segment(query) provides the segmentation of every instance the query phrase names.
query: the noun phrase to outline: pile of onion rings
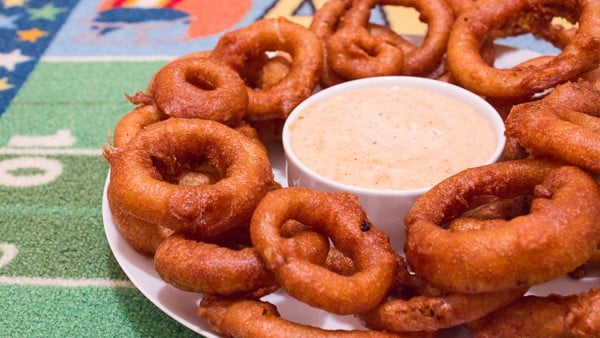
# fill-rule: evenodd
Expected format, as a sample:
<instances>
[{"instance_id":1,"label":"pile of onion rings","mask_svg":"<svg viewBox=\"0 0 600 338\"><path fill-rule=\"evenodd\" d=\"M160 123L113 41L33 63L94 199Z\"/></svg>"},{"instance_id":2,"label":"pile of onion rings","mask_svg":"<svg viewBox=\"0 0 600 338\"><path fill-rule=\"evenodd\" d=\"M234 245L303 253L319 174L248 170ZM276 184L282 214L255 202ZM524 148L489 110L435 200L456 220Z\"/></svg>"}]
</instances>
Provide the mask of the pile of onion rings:
<instances>
[{"instance_id":1,"label":"pile of onion rings","mask_svg":"<svg viewBox=\"0 0 600 338\"><path fill-rule=\"evenodd\" d=\"M271 140L281 138L280 131L284 121L295 106L311 95L318 85L324 58L321 42L317 36L307 28L283 18L258 20L249 26L225 33L212 50L195 52L175 59L162 66L152 77L145 90L128 97L131 102L140 106L153 106L159 113L168 117L197 118L216 121L234 127L250 124L254 127L261 140Z\"/></svg>"},{"instance_id":2,"label":"pile of onion rings","mask_svg":"<svg viewBox=\"0 0 600 338\"><path fill-rule=\"evenodd\" d=\"M530 287L566 275L586 274L585 265L600 260L600 188L591 174L600 174L600 157L597 153L597 118L600 114L600 2L593 0L444 0L426 1L328 0L317 11L308 28L283 18L262 20L224 34L213 49L191 53L166 63L154 74L144 90L126 98L136 106L116 123L113 142L104 148L104 155L111 168L107 197L116 227L135 250L152 258L160 278L179 289L203 294L197 315L220 335L245 337L272 334L305 336L432 337L451 327L464 326L480 337L498 336L502 333L587 336L600 334L598 290L591 290L576 296L524 297ZM428 77L451 82L480 94L496 107L506 122L507 147L499 164L469 169L446 179L417 201L404 221L408 240L403 253L392 252L387 235L371 224L353 195L321 192L303 188L282 188L274 179L264 144L280 140L282 126L292 109L318 89L357 78L395 74ZM356 316L365 326L360 330L326 330L281 319L274 306L259 299L279 289L298 300L331 313ZM561 54L529 60L511 69L495 69L494 39L526 33L548 41L561 50ZM429 30L419 47L385 25L370 22L370 13L377 6L413 7ZM576 25L566 30L552 21L559 16ZM260 319L248 326L249 319Z\"/></svg>"},{"instance_id":3,"label":"pile of onion rings","mask_svg":"<svg viewBox=\"0 0 600 338\"><path fill-rule=\"evenodd\" d=\"M445 0L425 1L383 1L369 0L363 1L333 0L328 2L316 12L309 28L318 35L323 44L325 53L323 71L319 84L324 87L348 80L367 77L389 75L435 76L437 71L442 65L446 51L446 47L454 17L452 9ZM387 27L369 23L371 11L376 5L394 5L414 8L421 14L420 19L428 24L428 30L423 42L418 47Z\"/></svg>"}]
</instances>

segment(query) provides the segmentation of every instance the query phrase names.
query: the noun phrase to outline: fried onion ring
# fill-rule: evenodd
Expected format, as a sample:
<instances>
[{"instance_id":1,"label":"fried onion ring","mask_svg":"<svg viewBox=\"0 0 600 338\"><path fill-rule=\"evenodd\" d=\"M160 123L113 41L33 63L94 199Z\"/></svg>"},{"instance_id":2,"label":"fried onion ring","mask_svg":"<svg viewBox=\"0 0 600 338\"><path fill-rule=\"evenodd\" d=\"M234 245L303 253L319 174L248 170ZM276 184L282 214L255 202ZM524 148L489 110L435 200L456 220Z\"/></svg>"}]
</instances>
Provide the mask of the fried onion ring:
<instances>
[{"instance_id":1,"label":"fried onion ring","mask_svg":"<svg viewBox=\"0 0 600 338\"><path fill-rule=\"evenodd\" d=\"M405 262L401 260L401 272L403 276L398 279L404 284L395 287L407 288L413 293L404 298L390 299L368 312L360 315L366 326L372 329L398 333L407 332L435 332L439 330L464 324L482 317L512 302L525 292L527 288L479 294L469 294L450 292L436 288L426 281L422 279L417 275L409 274Z\"/></svg>"},{"instance_id":2,"label":"fried onion ring","mask_svg":"<svg viewBox=\"0 0 600 338\"><path fill-rule=\"evenodd\" d=\"M477 293L511 289L537 284L566 274L582 264L593 255L600 241L600 206L597 202L600 197L600 188L593 178L577 167L560 165L541 160L524 159L516 161L507 161L465 170L441 182L416 201L405 218L407 237L405 248L407 261L416 273L435 285L451 291L470 293ZM475 231L451 232L441 227L464 212L479 195L491 195L506 198L533 193L530 212L526 215L503 221L501 225Z\"/></svg>"},{"instance_id":3,"label":"fried onion ring","mask_svg":"<svg viewBox=\"0 0 600 338\"><path fill-rule=\"evenodd\" d=\"M551 156L582 167L600 174L600 90L586 82L560 84L547 96L540 100L513 106L506 120L506 135L510 138L515 138L530 153L535 156Z\"/></svg>"},{"instance_id":4,"label":"fried onion ring","mask_svg":"<svg viewBox=\"0 0 600 338\"><path fill-rule=\"evenodd\" d=\"M283 80L290 70L292 65L292 58L288 53L280 51L273 52L266 52L258 55L255 59L250 59L242 75L248 85L253 88L259 88L265 90L270 89L282 80Z\"/></svg>"},{"instance_id":5,"label":"fried onion ring","mask_svg":"<svg viewBox=\"0 0 600 338\"><path fill-rule=\"evenodd\" d=\"M327 56L327 61L335 73L340 74L348 79L357 79L369 77L400 74L402 70L404 62L404 55L401 49L371 35L366 27L357 27L354 29L340 29L330 38L328 43L329 49Z\"/></svg>"},{"instance_id":6,"label":"fried onion ring","mask_svg":"<svg viewBox=\"0 0 600 338\"><path fill-rule=\"evenodd\" d=\"M526 296L503 308L485 317L467 325L476 338L507 337L596 337L600 335L600 289L594 289L580 294L567 296L552 294L546 297L532 296Z\"/></svg>"},{"instance_id":7,"label":"fried onion ring","mask_svg":"<svg viewBox=\"0 0 600 338\"><path fill-rule=\"evenodd\" d=\"M396 254L392 248L388 236L373 226L353 195L341 193L326 193L306 188L284 188L269 192L259 204L252 217L250 229L252 243L269 269L273 271L283 288L293 297L310 305L338 314L349 314L367 311L385 299L397 270ZM350 276L338 274L324 267L309 262L290 250L284 250L280 228L288 219L293 219L329 237L339 251L353 260L356 272Z\"/></svg>"},{"instance_id":8,"label":"fried onion ring","mask_svg":"<svg viewBox=\"0 0 600 338\"><path fill-rule=\"evenodd\" d=\"M322 7L317 10L313 16L309 29L314 32L321 41L323 48L324 57L323 58L323 65L320 74L319 85L324 88L343 82L347 80L332 70L327 60L328 58L328 40L337 30L340 20L345 12L350 8L353 0L328 0Z\"/></svg>"},{"instance_id":9,"label":"fried onion ring","mask_svg":"<svg viewBox=\"0 0 600 338\"><path fill-rule=\"evenodd\" d=\"M180 289L193 292L223 295L229 297L242 295L256 297L260 297L273 291L279 287L272 272L268 270L250 243L247 227L240 227L232 230L244 233L233 237L248 237L247 241L237 240L227 246L219 241L197 241L190 237L183 234L175 234L165 239L155 252L154 261L156 270L162 279L168 283ZM296 249L306 259L317 264L324 264L328 253L329 245L325 237L311 231L305 231L303 227L296 226L286 231L289 233L284 242L285 247ZM287 222L286 224L301 225L295 222ZM231 237L230 233L218 237Z\"/></svg>"},{"instance_id":10,"label":"fried onion ring","mask_svg":"<svg viewBox=\"0 0 600 338\"><path fill-rule=\"evenodd\" d=\"M211 119L229 125L236 125L245 114L248 104L248 95L243 82L239 75L224 63L216 59L208 57L208 53L194 53L196 54L182 57L169 62L156 72L149 86L149 93L153 98L154 104L167 115L173 117Z\"/></svg>"},{"instance_id":11,"label":"fried onion ring","mask_svg":"<svg viewBox=\"0 0 600 338\"><path fill-rule=\"evenodd\" d=\"M445 0L427 1L405 0L371 0L367 1L353 1L351 7L347 10L339 24L337 31L328 39L328 63L336 73L341 74L350 79L382 75L418 75L423 76L431 73L438 68L442 62L454 17L452 10ZM421 14L420 18L427 23L428 28L422 44L408 50L397 45L388 43L390 39L381 39L369 33L369 21L371 10L376 5L389 5L411 7L416 9Z\"/></svg>"},{"instance_id":12,"label":"fried onion ring","mask_svg":"<svg viewBox=\"0 0 600 338\"><path fill-rule=\"evenodd\" d=\"M274 305L263 301L247 299L229 300L211 296L204 296L197 311L198 316L204 320L217 334L229 337L259 338L271 336L286 337L332 337L397 338L425 338L433 335L425 333L408 333L400 335L378 331L362 330L328 330L292 322L282 318Z\"/></svg>"},{"instance_id":13,"label":"fried onion ring","mask_svg":"<svg viewBox=\"0 0 600 338\"><path fill-rule=\"evenodd\" d=\"M257 142L218 122L207 120L172 118L146 126L124 148L115 148L105 154L111 167L108 191L120 206L135 217L176 230L200 236L213 236L220 232L249 222L254 207L274 184L273 173L265 149ZM198 167L207 165L213 168L220 178L216 183L207 185L180 185L177 180L182 171L197 171Z\"/></svg>"},{"instance_id":14,"label":"fried onion ring","mask_svg":"<svg viewBox=\"0 0 600 338\"><path fill-rule=\"evenodd\" d=\"M317 36L305 27L283 18L265 19L256 21L246 27L226 33L220 38L215 47L211 52L211 57L221 60L232 68L239 74L244 74L246 66L250 60L259 58L267 51L283 51L291 56L292 62L288 74L276 84L269 89L253 88L246 85L249 100L246 120L261 120L275 118L286 118L294 107L311 94L317 85L320 70L322 66L323 58L322 46Z\"/></svg>"},{"instance_id":15,"label":"fried onion ring","mask_svg":"<svg viewBox=\"0 0 600 338\"><path fill-rule=\"evenodd\" d=\"M508 0L499 2L484 2L475 8L465 12L457 18L452 28L447 50L447 58L449 69L459 84L485 97L522 98L541 92L558 84L574 79L580 74L597 67L600 59L600 2L592 0L570 0L566 1L546 0ZM507 29L507 34L522 33L526 30L540 31L551 26L550 20L555 16L565 15L567 20L578 23L578 29L558 56L546 56L534 61L530 60L526 65L518 65L512 68L500 69L486 63L479 54L481 44L489 38L491 33ZM528 19L527 25L519 26L522 21ZM510 25L517 25L516 29ZM534 26L543 28L530 28Z\"/></svg>"},{"instance_id":16,"label":"fried onion ring","mask_svg":"<svg viewBox=\"0 0 600 338\"><path fill-rule=\"evenodd\" d=\"M249 69L244 76L252 87L264 90L268 90L274 86L287 76L291 67L292 63L291 57L286 53L280 52L265 54L248 67ZM272 118L274 119L256 120L247 121L256 131L258 139L265 144L278 141L281 141L283 126L286 118Z\"/></svg>"}]
</instances>

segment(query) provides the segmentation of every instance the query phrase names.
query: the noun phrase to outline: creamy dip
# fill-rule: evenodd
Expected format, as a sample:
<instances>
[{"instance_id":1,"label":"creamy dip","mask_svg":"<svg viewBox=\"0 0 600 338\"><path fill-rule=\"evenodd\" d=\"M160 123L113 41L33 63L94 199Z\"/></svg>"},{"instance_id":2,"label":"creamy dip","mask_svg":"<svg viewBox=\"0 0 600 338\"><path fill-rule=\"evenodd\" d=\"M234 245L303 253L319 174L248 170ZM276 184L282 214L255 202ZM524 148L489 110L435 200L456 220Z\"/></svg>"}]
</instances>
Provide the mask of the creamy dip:
<instances>
[{"instance_id":1,"label":"creamy dip","mask_svg":"<svg viewBox=\"0 0 600 338\"><path fill-rule=\"evenodd\" d=\"M311 105L304 110L290 126L290 144L298 159L305 165L326 178L348 185L374 189L418 189L432 186L447 177L464 169L480 165L489 160L495 151L497 141L489 122L467 104L439 93L406 87L391 86L356 89Z\"/></svg>"}]
</instances>

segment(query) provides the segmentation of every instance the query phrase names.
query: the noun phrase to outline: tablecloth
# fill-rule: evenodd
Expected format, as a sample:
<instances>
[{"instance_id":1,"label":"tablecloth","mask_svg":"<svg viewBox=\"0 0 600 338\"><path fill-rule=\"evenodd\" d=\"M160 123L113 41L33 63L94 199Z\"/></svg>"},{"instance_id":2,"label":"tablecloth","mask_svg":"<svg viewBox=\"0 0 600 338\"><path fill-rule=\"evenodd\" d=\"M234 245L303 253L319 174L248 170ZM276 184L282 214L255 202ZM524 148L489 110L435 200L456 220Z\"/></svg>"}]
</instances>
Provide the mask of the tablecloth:
<instances>
[{"instance_id":1,"label":"tablecloth","mask_svg":"<svg viewBox=\"0 0 600 338\"><path fill-rule=\"evenodd\" d=\"M151 75L168 60L190 52L212 48L223 32L241 27L261 18L283 16L307 26L314 12L325 1L291 0L268 1L232 0L208 1L180 0L145 1L139 0L0 0L0 337L65 337L128 337L196 336L196 334L167 315L145 297L130 281L117 262L107 242L102 217L102 192L109 167L100 153L117 121L133 107L123 96L144 89ZM423 34L424 28L409 12L381 8L373 12L374 19L391 26L402 34ZM556 52L550 45L527 36L522 36L502 43L543 53Z\"/></svg>"}]
</instances>

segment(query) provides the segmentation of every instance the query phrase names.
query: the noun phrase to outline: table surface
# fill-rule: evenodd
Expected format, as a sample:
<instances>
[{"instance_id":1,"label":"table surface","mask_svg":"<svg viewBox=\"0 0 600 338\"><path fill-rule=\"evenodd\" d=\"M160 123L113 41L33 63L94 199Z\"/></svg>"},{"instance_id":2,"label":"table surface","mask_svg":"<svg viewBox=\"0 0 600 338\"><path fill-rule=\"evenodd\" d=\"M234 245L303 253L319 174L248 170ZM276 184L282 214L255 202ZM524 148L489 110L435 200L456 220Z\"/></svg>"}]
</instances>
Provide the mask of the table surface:
<instances>
[{"instance_id":1,"label":"table surface","mask_svg":"<svg viewBox=\"0 0 600 338\"><path fill-rule=\"evenodd\" d=\"M235 0L212 2L182 0L173 7L144 7L141 1L83 0L0 0L0 300L0 336L134 336L197 336L161 311L136 289L118 265L108 245L103 226L102 211L102 190L109 167L100 153L118 119L133 108L123 96L144 89L151 75L168 60L190 52L211 49L223 32L247 25L260 18L283 16L306 25L314 12L325 1L265 1ZM417 23L409 11L397 8L375 11L373 20L383 20L402 34L423 34L424 26ZM549 55L556 52L550 44L523 36L501 42Z\"/></svg>"}]
</instances>

